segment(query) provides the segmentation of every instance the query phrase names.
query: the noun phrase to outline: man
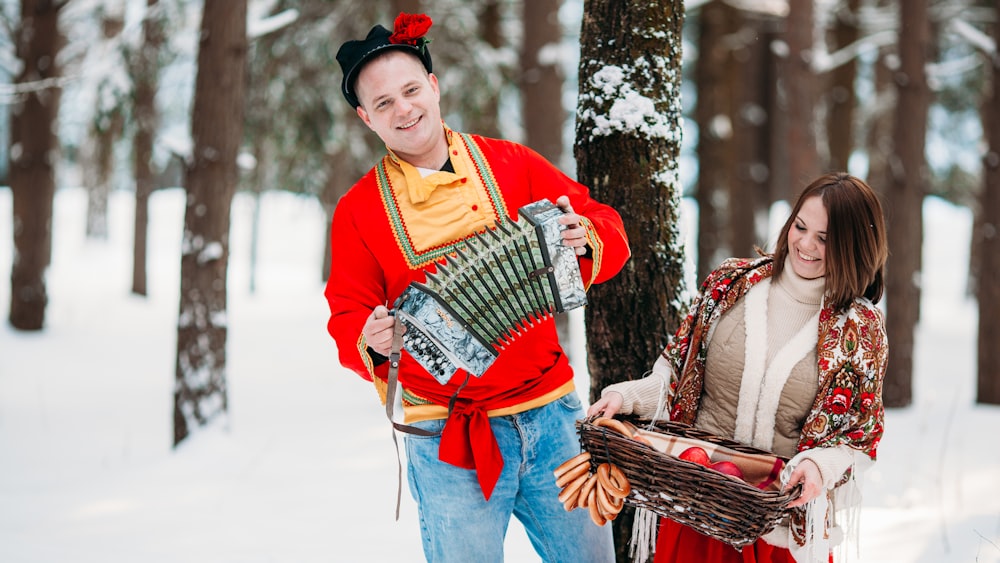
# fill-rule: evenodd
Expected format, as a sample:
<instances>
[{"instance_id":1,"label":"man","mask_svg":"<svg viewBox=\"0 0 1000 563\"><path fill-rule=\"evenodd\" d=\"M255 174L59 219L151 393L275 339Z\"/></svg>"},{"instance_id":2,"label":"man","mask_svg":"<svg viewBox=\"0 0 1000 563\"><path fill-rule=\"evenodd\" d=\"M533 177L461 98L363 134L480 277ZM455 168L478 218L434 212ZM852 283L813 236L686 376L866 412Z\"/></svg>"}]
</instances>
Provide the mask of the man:
<instances>
[{"instance_id":1,"label":"man","mask_svg":"<svg viewBox=\"0 0 1000 563\"><path fill-rule=\"evenodd\" d=\"M366 125L384 141L388 154L339 201L332 223L332 270L325 293L331 309L329 331L337 343L341 363L373 382L384 403L388 394L401 397L404 425L429 435L406 435L409 486L418 505L425 556L430 561L502 561L504 536L512 513L523 523L537 552L547 561L611 561L614 557L609 527L596 527L584 511L567 512L559 501L552 470L581 450L573 423L584 416L569 363L561 348L551 317L510 343L482 376L469 378L461 371L443 386L405 352L397 366L398 389L389 389L390 353L396 323L388 308L412 281L420 281L472 234L492 227L503 218L515 219L519 207L546 198L564 209L562 243L576 250L585 286L604 281L618 272L630 255L620 215L611 208L590 199L587 188L571 180L538 154L519 144L455 132L442 123L439 89L425 35L432 22L427 16L400 14L392 32L376 25L364 40L347 41L336 55L344 73L342 93Z\"/></svg>"}]
</instances>

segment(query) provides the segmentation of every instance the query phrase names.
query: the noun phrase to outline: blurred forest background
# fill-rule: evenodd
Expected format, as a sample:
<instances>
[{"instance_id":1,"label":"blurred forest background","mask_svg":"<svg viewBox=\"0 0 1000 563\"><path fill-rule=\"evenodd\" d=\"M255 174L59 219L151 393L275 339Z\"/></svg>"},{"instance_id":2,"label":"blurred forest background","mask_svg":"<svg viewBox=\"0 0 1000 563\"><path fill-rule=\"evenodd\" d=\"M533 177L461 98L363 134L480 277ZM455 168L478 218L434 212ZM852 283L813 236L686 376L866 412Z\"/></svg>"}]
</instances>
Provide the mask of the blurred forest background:
<instances>
[{"instance_id":1,"label":"blurred forest background","mask_svg":"<svg viewBox=\"0 0 1000 563\"><path fill-rule=\"evenodd\" d=\"M397 12L426 12L434 19L432 50L445 119L453 129L518 140L537 150L622 212L635 255L621 276L592 290L586 314L588 362L595 391L629 373L642 374L675 326L690 292L682 271L686 253L695 257L697 280L726 256L753 256L756 247L768 248L768 214L822 172L843 169L865 179L882 195L889 221L890 257L885 305L891 346L885 405L902 408L912 401L914 330L920 317L923 200L934 196L973 210L968 292L979 302L977 402L1000 405L1000 174L1000 97L995 88L999 2L972 0L708 0L697 1L529 0L0 0L0 139L0 189L11 189L14 248L8 321L17 331L44 331L47 269L51 258L53 198L59 187L84 187L88 195L85 237L107 238L109 197L115 190L133 193L135 210L132 293L146 295L146 233L151 192L182 185L187 193L177 334L174 443L226 411L226 291L230 205L237 189L255 195L279 189L318 199L330 217L339 198L385 151L341 97L336 50L345 39L363 37L375 22L390 26ZM681 245L677 227L680 198L697 202L697 247ZM328 251L315 259L317 280L329 272Z\"/></svg>"},{"instance_id":2,"label":"blurred forest background","mask_svg":"<svg viewBox=\"0 0 1000 563\"><path fill-rule=\"evenodd\" d=\"M229 211L234 192L289 191L318 199L331 217L339 197L383 155L385 149L342 99L335 51L345 39L363 37L375 22L390 26L397 12L427 12L435 22L429 34L445 120L454 129L517 140L537 150L623 213L635 255L622 277L594 291L587 313L589 363L596 390L621 376L622 349L641 374L675 325L690 289L679 272L686 252L695 257L698 280L726 256L753 256L755 247L767 248L768 213L824 171L845 170L865 179L882 195L889 221L891 254L885 305L892 347L884 396L888 407L910 404L914 329L919 319L923 200L937 196L974 212L968 290L980 306L977 402L1000 405L1000 185L1000 98L994 88L998 3L978 0L667 0L368 0L0 0L0 139L0 189L12 189L14 244L8 323L20 331L44 330L46 297L44 274L51 256L52 200L59 187L87 188L86 237L106 238L108 195L119 190L134 193L136 202L132 292L146 294L146 223L152 190L183 185L187 192L177 344L175 442L226 409L225 320ZM698 246L685 249L676 238L677 206L681 197L697 201ZM317 279L329 272L328 252L316 259ZM655 314L607 315L620 310Z\"/></svg>"}]
</instances>

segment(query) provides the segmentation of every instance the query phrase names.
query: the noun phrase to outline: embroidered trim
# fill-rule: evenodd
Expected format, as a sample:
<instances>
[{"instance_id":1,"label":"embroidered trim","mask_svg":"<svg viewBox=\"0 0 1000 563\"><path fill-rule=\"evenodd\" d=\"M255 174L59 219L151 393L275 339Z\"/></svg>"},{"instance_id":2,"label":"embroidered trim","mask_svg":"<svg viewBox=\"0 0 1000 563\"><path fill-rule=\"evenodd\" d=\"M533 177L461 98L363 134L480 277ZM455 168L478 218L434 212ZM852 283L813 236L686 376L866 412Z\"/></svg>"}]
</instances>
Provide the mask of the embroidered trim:
<instances>
[{"instance_id":1,"label":"embroidered trim","mask_svg":"<svg viewBox=\"0 0 1000 563\"><path fill-rule=\"evenodd\" d=\"M386 168L387 159L392 159L391 155L387 155L376 165L376 176L379 193L388 216L395 240L410 269L418 269L451 253L465 245L465 238L445 244L438 245L421 252L416 250L406 226ZM463 133L459 133L466 150L472 161L476 172L488 194L495 217L500 221L508 220L507 210L499 186L485 157L470 136Z\"/></svg>"},{"instance_id":2,"label":"embroidered trim","mask_svg":"<svg viewBox=\"0 0 1000 563\"><path fill-rule=\"evenodd\" d=\"M387 395L388 385L386 381L378 377L374 377L373 382L375 389L379 397L380 402L384 405L387 399Z\"/></svg>"},{"instance_id":3,"label":"embroidered trim","mask_svg":"<svg viewBox=\"0 0 1000 563\"><path fill-rule=\"evenodd\" d=\"M402 401L404 406L411 406L433 404L432 401L414 393L408 390L404 387L402 390Z\"/></svg>"},{"instance_id":4,"label":"embroidered trim","mask_svg":"<svg viewBox=\"0 0 1000 563\"><path fill-rule=\"evenodd\" d=\"M489 164L479 148L470 136L464 133L458 133L462 139L467 152L473 161L476 171L487 190L496 217L501 221L505 221L509 216L498 185Z\"/></svg>"},{"instance_id":5,"label":"embroidered trim","mask_svg":"<svg viewBox=\"0 0 1000 563\"><path fill-rule=\"evenodd\" d=\"M587 242L592 247L592 259L593 265L591 269L591 274L590 279L585 282L585 285L588 289L594 282L601 270L601 265L604 247L604 243L599 236L592 222L586 218L581 218L581 223L585 226Z\"/></svg>"},{"instance_id":6,"label":"embroidered trim","mask_svg":"<svg viewBox=\"0 0 1000 563\"><path fill-rule=\"evenodd\" d=\"M374 366L371 361L371 359L367 351L368 346L365 338L363 334L360 334L357 343L357 348L360 356L369 374L374 380Z\"/></svg>"}]
</instances>

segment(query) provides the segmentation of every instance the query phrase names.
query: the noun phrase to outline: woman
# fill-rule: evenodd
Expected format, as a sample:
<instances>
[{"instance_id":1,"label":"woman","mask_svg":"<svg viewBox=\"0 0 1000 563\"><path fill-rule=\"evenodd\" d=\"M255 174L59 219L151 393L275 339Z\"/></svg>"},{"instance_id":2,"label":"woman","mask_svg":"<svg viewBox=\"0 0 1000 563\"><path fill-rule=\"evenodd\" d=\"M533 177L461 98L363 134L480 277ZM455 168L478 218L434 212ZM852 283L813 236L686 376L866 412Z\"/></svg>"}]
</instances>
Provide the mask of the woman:
<instances>
[{"instance_id":1,"label":"woman","mask_svg":"<svg viewBox=\"0 0 1000 563\"><path fill-rule=\"evenodd\" d=\"M783 474L785 488L802 483L802 495L788 506L797 508L773 531L740 551L665 518L660 521L655 562L710 561L831 561L831 546L842 538L834 509L858 508L857 474L874 460L883 429L882 382L888 353L882 314L875 306L883 292L883 271L888 252L883 214L878 198L865 182L845 173L822 175L802 192L781 231L774 254L754 259L729 259L707 277L688 315L646 378L607 386L587 414L611 416L618 413L654 418L665 405L670 418L792 459Z\"/></svg>"}]
</instances>

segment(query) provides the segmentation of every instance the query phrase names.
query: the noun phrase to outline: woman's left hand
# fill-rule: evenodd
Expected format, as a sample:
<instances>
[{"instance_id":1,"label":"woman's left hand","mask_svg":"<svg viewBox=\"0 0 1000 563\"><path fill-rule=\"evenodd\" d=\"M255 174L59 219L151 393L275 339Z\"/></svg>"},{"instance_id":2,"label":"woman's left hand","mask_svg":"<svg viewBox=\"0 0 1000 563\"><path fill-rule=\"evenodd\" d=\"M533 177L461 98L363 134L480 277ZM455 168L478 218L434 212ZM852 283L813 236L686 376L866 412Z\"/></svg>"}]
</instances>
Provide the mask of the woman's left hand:
<instances>
[{"instance_id":1,"label":"woman's left hand","mask_svg":"<svg viewBox=\"0 0 1000 563\"><path fill-rule=\"evenodd\" d=\"M802 491L800 496L787 505L788 508L804 505L824 492L822 477L818 466L812 461L808 459L803 459L795 468L792 472L787 483L783 487L783 491L790 489L800 482L802 485Z\"/></svg>"}]
</instances>

